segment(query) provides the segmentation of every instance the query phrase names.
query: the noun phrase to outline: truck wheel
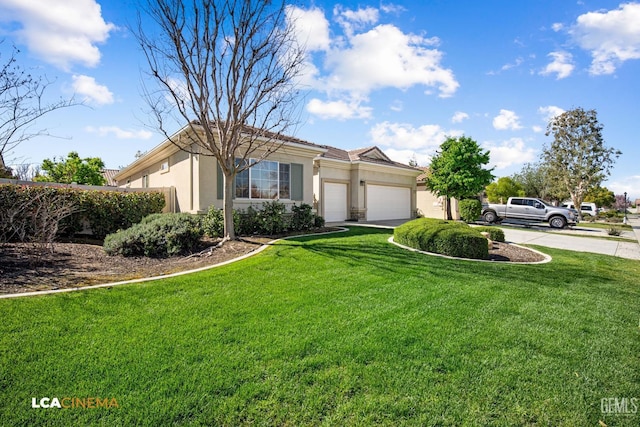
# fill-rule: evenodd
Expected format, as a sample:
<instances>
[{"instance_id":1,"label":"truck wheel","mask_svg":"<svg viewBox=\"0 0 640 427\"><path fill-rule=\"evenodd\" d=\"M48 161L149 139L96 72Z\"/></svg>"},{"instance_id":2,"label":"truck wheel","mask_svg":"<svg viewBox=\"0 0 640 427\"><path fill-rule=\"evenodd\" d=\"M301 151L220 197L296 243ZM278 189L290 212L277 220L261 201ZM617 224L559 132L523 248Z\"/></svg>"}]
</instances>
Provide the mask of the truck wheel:
<instances>
[{"instance_id":1,"label":"truck wheel","mask_svg":"<svg viewBox=\"0 0 640 427\"><path fill-rule=\"evenodd\" d=\"M497 215L492 211L489 211L485 212L483 217L485 222L489 223L493 223L496 222L497 219Z\"/></svg>"},{"instance_id":2,"label":"truck wheel","mask_svg":"<svg viewBox=\"0 0 640 427\"><path fill-rule=\"evenodd\" d=\"M566 220L563 217L559 216L553 216L549 221L549 223L552 228L556 228L560 229L565 228L566 224Z\"/></svg>"}]
</instances>

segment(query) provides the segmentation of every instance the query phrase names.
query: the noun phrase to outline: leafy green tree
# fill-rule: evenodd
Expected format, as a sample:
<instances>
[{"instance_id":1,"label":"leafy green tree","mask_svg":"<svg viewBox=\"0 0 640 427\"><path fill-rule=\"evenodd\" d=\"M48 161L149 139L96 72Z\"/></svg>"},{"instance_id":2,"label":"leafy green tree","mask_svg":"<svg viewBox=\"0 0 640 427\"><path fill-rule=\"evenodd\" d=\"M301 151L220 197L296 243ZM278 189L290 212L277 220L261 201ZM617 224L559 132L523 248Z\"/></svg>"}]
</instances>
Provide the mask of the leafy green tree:
<instances>
[{"instance_id":1,"label":"leafy green tree","mask_svg":"<svg viewBox=\"0 0 640 427\"><path fill-rule=\"evenodd\" d=\"M447 219L452 219L451 206L450 200L452 197L460 200L474 196L480 192L493 180L492 169L487 169L483 167L489 163L490 156L489 151L483 151L473 139L464 136L457 138L448 137L446 141L441 145L439 150L433 158L425 180L426 187L439 196L444 196L446 200Z\"/></svg>"},{"instance_id":2,"label":"leafy green tree","mask_svg":"<svg viewBox=\"0 0 640 427\"><path fill-rule=\"evenodd\" d=\"M546 135L553 135L554 141L543 149L542 157L548 168L553 183L568 192L575 206L581 206L585 196L591 188L599 186L604 179L609 175L616 158L620 156L621 152L611 147L606 146L602 136L602 125L598 122L596 110L585 111L581 107L565 112L553 118L548 125Z\"/></svg>"},{"instance_id":3,"label":"leafy green tree","mask_svg":"<svg viewBox=\"0 0 640 427\"><path fill-rule=\"evenodd\" d=\"M497 182L490 183L486 188L486 191L489 202L494 203L503 203L510 197L518 196L523 197L525 193L521 185L509 177L500 177Z\"/></svg>"},{"instance_id":4,"label":"leafy green tree","mask_svg":"<svg viewBox=\"0 0 640 427\"><path fill-rule=\"evenodd\" d=\"M105 185L105 180L101 172L104 167L104 163L99 157L81 159L77 152L70 152L67 158L58 160L44 159L41 169L47 174L35 177L34 181L46 182L71 183L90 185Z\"/></svg>"},{"instance_id":5,"label":"leafy green tree","mask_svg":"<svg viewBox=\"0 0 640 427\"><path fill-rule=\"evenodd\" d=\"M547 169L543 163L526 163L521 170L521 171L511 176L512 180L522 188L526 197L535 197L543 199L547 199L551 191L551 182L550 182Z\"/></svg>"},{"instance_id":6,"label":"leafy green tree","mask_svg":"<svg viewBox=\"0 0 640 427\"><path fill-rule=\"evenodd\" d=\"M586 202L591 202L595 203L599 207L609 207L613 206L616 201L615 194L611 191L604 187L597 186L589 190L586 194L584 200Z\"/></svg>"}]
</instances>

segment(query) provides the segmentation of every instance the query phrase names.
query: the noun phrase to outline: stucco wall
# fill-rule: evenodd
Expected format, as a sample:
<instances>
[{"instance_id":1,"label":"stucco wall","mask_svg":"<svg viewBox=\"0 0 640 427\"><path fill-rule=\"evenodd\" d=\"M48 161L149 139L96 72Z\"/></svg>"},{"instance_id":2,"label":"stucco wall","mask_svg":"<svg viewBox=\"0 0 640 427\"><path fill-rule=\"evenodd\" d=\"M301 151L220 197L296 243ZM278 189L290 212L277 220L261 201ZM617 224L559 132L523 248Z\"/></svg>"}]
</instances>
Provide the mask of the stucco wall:
<instances>
[{"instance_id":1,"label":"stucco wall","mask_svg":"<svg viewBox=\"0 0 640 427\"><path fill-rule=\"evenodd\" d=\"M423 186L419 186L416 193L416 200L418 213L423 216L429 218L446 219L446 208L444 199L437 196ZM458 210L458 204L456 199L451 199L452 207L452 215L453 219L461 219Z\"/></svg>"}]
</instances>

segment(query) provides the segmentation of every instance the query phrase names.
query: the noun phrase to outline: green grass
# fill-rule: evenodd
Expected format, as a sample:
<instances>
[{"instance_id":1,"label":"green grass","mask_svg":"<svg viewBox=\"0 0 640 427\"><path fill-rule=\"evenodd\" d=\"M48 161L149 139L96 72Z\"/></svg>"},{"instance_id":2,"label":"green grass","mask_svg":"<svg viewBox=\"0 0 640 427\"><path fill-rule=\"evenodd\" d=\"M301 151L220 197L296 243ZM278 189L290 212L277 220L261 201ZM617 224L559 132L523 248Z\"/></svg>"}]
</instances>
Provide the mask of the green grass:
<instances>
[{"instance_id":1,"label":"green grass","mask_svg":"<svg viewBox=\"0 0 640 427\"><path fill-rule=\"evenodd\" d=\"M640 398L640 262L590 254L538 248L555 257L551 263L539 265L505 265L439 258L408 252L386 243L391 231L354 226L349 233L286 240L252 258L217 269L161 281L47 296L0 300L0 425L15 425L375 425L477 426L491 425L587 426L602 420L609 426L639 425L640 415L602 415L601 398ZM31 409L31 397L116 397L119 409Z\"/></svg>"}]
</instances>

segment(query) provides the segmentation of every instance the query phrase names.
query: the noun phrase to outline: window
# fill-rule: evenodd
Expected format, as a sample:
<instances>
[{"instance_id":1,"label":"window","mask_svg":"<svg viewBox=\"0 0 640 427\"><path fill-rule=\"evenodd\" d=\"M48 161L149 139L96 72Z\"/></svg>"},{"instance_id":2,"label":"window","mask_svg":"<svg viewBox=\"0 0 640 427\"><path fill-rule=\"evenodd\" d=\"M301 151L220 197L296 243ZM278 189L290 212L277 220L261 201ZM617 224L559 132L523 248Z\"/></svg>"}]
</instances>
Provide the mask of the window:
<instances>
[{"instance_id":1,"label":"window","mask_svg":"<svg viewBox=\"0 0 640 427\"><path fill-rule=\"evenodd\" d=\"M250 168L236 175L235 186L235 198L266 199L290 199L291 195L290 188L290 164L276 162L274 161L261 161ZM252 159L252 164L257 162Z\"/></svg>"},{"instance_id":2,"label":"window","mask_svg":"<svg viewBox=\"0 0 640 427\"><path fill-rule=\"evenodd\" d=\"M160 164L160 171L161 173L165 173L169 171L169 161L168 159L164 161Z\"/></svg>"},{"instance_id":3,"label":"window","mask_svg":"<svg viewBox=\"0 0 640 427\"><path fill-rule=\"evenodd\" d=\"M146 174L142 176L142 187L144 188L148 188L149 186L149 176Z\"/></svg>"}]
</instances>

